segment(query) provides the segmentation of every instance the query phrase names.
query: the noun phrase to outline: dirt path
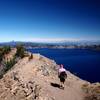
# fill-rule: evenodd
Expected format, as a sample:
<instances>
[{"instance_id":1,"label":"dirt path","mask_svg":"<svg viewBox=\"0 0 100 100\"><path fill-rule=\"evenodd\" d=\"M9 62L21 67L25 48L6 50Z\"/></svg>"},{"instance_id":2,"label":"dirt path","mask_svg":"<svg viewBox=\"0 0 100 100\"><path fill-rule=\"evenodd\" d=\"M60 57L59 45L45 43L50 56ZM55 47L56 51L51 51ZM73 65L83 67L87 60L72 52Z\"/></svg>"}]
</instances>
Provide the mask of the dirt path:
<instances>
[{"instance_id":1,"label":"dirt path","mask_svg":"<svg viewBox=\"0 0 100 100\"><path fill-rule=\"evenodd\" d=\"M53 63L52 65L52 62L49 60L45 58L41 59L43 60L34 59L30 61L29 62L28 58L25 58L21 60L5 75L7 76L11 76L12 78L13 73L17 73L17 77L21 83L21 84L25 85L26 83L30 84L29 81L33 81L34 79L35 84L37 84L41 87L41 91L38 91L40 97L42 97L42 99L39 98L34 100L38 100L83 100L84 96L83 91L82 93L81 87L84 82L85 81L83 81L70 73L71 72L66 73L68 74L68 77L65 83L65 89L63 90L59 88L59 80L57 76L58 75L53 73L53 69L50 67L56 64ZM19 88L18 85L15 84L13 87L14 87L13 89L11 84L12 91L15 91L14 88ZM27 88L26 88L22 86L22 92L24 88L27 92ZM7 78L8 81L11 80L16 83L16 81ZM15 98L14 95L15 97L15 95L9 94L9 97L10 99L10 95ZM49 71L50 74L46 73L46 75L44 75L46 71ZM3 94L8 96L5 90L3 89L5 92ZM22 100L32 100L34 99L20 99ZM52 99L47 99L46 97L50 97ZM9 93L12 92L8 89L10 88L6 88L9 90ZM25 93L21 94L19 95L21 96ZM16 98L17 98L17 94L16 94ZM3 86L3 84L0 85ZM17 100L19 100L19 99L15 99ZM30 94L29 96L31 96ZM23 97L25 98L25 96ZM19 96L18 98L20 98ZM4 100L6 100L5 98ZM12 98L11 100L13 100ZM34 90L34 87L33 88Z\"/></svg>"},{"instance_id":2,"label":"dirt path","mask_svg":"<svg viewBox=\"0 0 100 100\"><path fill-rule=\"evenodd\" d=\"M64 90L59 88L59 81L56 77L56 79L52 80L54 79L48 79L48 82L47 80L43 82L43 80L39 81L39 83L43 85L44 90L46 94L47 95L48 95L53 98L55 99L53 100L83 100L84 96L83 92L81 90L81 83L80 82L76 83L75 81L66 81ZM44 95L45 97L45 94Z\"/></svg>"},{"instance_id":3,"label":"dirt path","mask_svg":"<svg viewBox=\"0 0 100 100\"><path fill-rule=\"evenodd\" d=\"M82 81L78 80L75 76L71 75L69 74L71 73L68 73L68 77L65 83L65 89L63 90L59 88L59 83L60 83L58 78L56 74L56 76L49 75L51 76L45 76L45 78L42 74L41 76L41 73L37 72L37 66L39 66L43 65L43 62L37 61L38 60L33 60L27 63L26 60L27 59L23 60L23 67L19 68L20 75L23 79L23 81L27 81L31 79L32 79L33 76L35 76L34 78L35 82L39 83L42 87L43 91L44 91L42 95L42 96L46 97L44 96L47 95L55 99L56 100L83 100L84 96L83 92L81 90Z\"/></svg>"}]
</instances>

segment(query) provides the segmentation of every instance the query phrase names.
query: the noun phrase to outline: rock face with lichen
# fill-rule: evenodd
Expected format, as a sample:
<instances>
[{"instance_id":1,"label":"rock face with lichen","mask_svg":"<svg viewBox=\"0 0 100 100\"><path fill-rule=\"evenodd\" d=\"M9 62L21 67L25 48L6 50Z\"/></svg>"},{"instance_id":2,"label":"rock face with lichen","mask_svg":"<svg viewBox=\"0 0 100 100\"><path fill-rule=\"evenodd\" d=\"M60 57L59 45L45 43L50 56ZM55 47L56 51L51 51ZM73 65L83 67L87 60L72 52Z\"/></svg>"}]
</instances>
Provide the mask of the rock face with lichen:
<instances>
[{"instance_id":1,"label":"rock face with lichen","mask_svg":"<svg viewBox=\"0 0 100 100\"><path fill-rule=\"evenodd\" d=\"M24 57L24 58L19 60L3 77L4 78L0 79L0 100L84 100L85 94L85 93L82 88L83 85L89 83L85 81L84 81L72 74L68 71L67 72L67 79L65 83L65 89L63 90L58 87L59 85L59 81L57 73L57 69L58 69L57 65L55 62L55 61L49 59L39 54L33 54L33 55L32 59L29 59L29 57Z\"/></svg>"}]
</instances>

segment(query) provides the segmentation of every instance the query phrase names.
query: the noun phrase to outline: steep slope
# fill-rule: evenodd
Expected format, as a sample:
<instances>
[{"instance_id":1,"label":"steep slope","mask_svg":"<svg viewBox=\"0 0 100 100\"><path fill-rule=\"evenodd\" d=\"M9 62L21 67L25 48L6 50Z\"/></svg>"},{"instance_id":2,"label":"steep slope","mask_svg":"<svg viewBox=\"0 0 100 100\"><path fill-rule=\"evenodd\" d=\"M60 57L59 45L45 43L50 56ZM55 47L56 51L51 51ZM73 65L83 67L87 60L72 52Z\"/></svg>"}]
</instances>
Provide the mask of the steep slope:
<instances>
[{"instance_id":1,"label":"steep slope","mask_svg":"<svg viewBox=\"0 0 100 100\"><path fill-rule=\"evenodd\" d=\"M6 62L11 60L11 58L12 60L16 52L16 48L12 48L10 52L6 54L5 53L1 63L0 64L0 78L2 78L2 76L5 72L6 67L5 64Z\"/></svg>"},{"instance_id":2,"label":"steep slope","mask_svg":"<svg viewBox=\"0 0 100 100\"><path fill-rule=\"evenodd\" d=\"M59 80L57 76L57 65L54 61L42 56L38 54L33 54L33 59L29 61L29 58L27 57L24 58L19 61L12 69L8 71L0 81L0 100L83 100L84 96L84 94L82 90L81 89L82 85L86 83L86 82L73 75L69 72L67 72L68 76L68 77L65 84L65 89L63 90L59 88Z\"/></svg>"}]
</instances>

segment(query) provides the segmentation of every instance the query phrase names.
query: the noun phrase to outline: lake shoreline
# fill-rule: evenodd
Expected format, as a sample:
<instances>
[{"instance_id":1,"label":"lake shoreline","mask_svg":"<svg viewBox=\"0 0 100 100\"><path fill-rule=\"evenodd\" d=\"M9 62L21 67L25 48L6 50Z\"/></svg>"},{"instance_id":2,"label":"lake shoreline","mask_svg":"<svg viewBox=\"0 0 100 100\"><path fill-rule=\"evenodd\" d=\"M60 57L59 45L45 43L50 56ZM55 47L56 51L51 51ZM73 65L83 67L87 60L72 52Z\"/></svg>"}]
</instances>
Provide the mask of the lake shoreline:
<instances>
[{"instance_id":1,"label":"lake shoreline","mask_svg":"<svg viewBox=\"0 0 100 100\"><path fill-rule=\"evenodd\" d=\"M100 78L96 76L99 76L99 71L98 73L100 63L99 62L100 56L100 52L94 51L87 49L59 49L43 48L35 48L33 49L28 49L29 52L34 53L39 53L49 58L54 60L55 61L59 64L62 64L60 63L64 64L65 67L66 65L66 69L70 71L79 77L85 80L92 82L96 82L100 81ZM94 75L91 74L94 73Z\"/></svg>"}]
</instances>

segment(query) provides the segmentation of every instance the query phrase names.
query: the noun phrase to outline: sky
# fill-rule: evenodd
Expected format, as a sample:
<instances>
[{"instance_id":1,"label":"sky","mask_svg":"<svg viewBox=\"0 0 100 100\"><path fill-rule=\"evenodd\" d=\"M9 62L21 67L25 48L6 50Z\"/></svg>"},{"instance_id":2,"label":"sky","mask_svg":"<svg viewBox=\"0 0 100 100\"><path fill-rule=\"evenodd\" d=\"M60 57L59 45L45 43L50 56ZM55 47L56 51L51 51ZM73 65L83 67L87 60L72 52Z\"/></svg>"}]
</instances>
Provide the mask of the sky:
<instances>
[{"instance_id":1,"label":"sky","mask_svg":"<svg viewBox=\"0 0 100 100\"><path fill-rule=\"evenodd\" d=\"M36 41L41 42L54 41L61 41L66 40L70 41L85 40L91 40L89 41L96 40L100 40L100 0L0 0L0 42L5 42L14 40L15 41Z\"/></svg>"}]
</instances>

